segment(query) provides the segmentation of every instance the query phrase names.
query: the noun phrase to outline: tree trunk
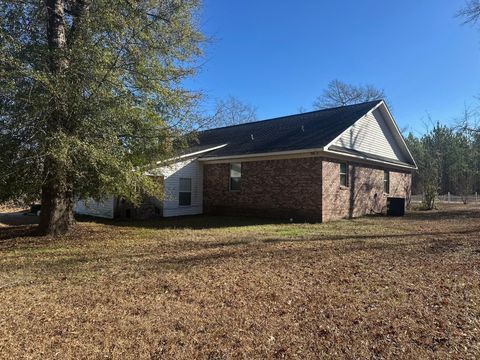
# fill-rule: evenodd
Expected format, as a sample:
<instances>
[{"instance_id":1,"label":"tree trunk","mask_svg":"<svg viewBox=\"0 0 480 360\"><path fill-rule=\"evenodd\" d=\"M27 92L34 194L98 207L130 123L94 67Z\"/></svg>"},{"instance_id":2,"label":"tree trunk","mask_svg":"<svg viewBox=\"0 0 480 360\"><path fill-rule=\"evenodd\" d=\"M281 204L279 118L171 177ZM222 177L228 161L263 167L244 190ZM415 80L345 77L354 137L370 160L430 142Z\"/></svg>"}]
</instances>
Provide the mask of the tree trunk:
<instances>
[{"instance_id":1,"label":"tree trunk","mask_svg":"<svg viewBox=\"0 0 480 360\"><path fill-rule=\"evenodd\" d=\"M74 223L73 210L74 201L72 187L73 179L69 176L64 160L57 160L52 154L59 154L63 149L57 147L63 145L51 140L57 134L62 132L68 135L68 127L66 123L65 101L61 97L52 99L50 116L47 128L47 142L46 146L47 154L44 165L44 176L45 181L42 187L41 204L42 204L39 229L43 235L61 235L67 232ZM53 76L61 76L68 67L68 60L65 55L66 41L66 28L64 15L65 7L65 0L45 0L47 15L47 37L49 49L49 70Z\"/></svg>"},{"instance_id":2,"label":"tree trunk","mask_svg":"<svg viewBox=\"0 0 480 360\"><path fill-rule=\"evenodd\" d=\"M53 74L59 74L64 71L67 66L67 61L62 50L66 48L66 36L65 13L65 0L46 0L47 20L47 39L50 52L49 69Z\"/></svg>"},{"instance_id":3,"label":"tree trunk","mask_svg":"<svg viewBox=\"0 0 480 360\"><path fill-rule=\"evenodd\" d=\"M44 235L63 235L69 230L74 223L74 217L73 213L74 207L74 202L73 193L71 187L68 183L67 177L61 175L63 171L57 171L57 174L52 174L43 186L42 189L41 209L39 229L40 233Z\"/></svg>"}]
</instances>

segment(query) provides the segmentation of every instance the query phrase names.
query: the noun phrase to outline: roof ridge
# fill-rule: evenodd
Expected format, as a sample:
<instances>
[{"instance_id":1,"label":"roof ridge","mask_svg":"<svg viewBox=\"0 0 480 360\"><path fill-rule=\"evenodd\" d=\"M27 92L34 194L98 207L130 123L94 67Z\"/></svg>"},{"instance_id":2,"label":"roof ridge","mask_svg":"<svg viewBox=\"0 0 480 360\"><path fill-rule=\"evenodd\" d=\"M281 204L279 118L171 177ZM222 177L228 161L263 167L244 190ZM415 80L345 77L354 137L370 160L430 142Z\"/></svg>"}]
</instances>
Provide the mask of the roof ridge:
<instances>
[{"instance_id":1,"label":"roof ridge","mask_svg":"<svg viewBox=\"0 0 480 360\"><path fill-rule=\"evenodd\" d=\"M353 104L334 107L311 111L307 112L288 115L271 118L262 120L258 120L250 122L219 127L203 130L198 133L203 133L216 130L243 126L253 124L261 123L276 120L288 118L304 115L309 115L326 111L352 107L356 106L365 105L370 103L372 104L376 103L377 104L384 101L382 98L377 100L367 101L365 102Z\"/></svg>"}]
</instances>

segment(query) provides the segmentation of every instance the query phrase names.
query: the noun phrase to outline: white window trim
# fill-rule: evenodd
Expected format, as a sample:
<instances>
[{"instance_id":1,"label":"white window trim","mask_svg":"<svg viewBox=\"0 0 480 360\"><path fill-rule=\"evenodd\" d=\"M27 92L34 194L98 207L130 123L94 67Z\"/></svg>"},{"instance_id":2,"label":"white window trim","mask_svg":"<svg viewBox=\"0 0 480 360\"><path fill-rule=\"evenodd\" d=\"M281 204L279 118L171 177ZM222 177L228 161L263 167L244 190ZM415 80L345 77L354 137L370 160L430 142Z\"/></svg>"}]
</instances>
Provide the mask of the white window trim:
<instances>
[{"instance_id":1,"label":"white window trim","mask_svg":"<svg viewBox=\"0 0 480 360\"><path fill-rule=\"evenodd\" d=\"M342 188L348 188L349 186L349 163L347 162L340 162L339 165L339 186ZM346 168L346 172L344 173L341 172L341 166L344 164ZM345 175L345 180L346 178L345 184L344 186L341 182L342 175Z\"/></svg>"},{"instance_id":2,"label":"white window trim","mask_svg":"<svg viewBox=\"0 0 480 360\"><path fill-rule=\"evenodd\" d=\"M178 206L183 208L192 206L192 178L182 177L183 178L179 178L178 198ZM188 205L181 205L180 202L180 194L183 193L190 193L190 204ZM189 179L190 181L190 191L181 191L180 187L180 183L182 179Z\"/></svg>"},{"instance_id":3,"label":"white window trim","mask_svg":"<svg viewBox=\"0 0 480 360\"><path fill-rule=\"evenodd\" d=\"M383 193L388 195L389 193L390 195L390 171L386 169L384 169L383 186ZM388 191L385 191L385 183L388 182ZM389 174L388 175L388 180L385 180L385 173Z\"/></svg>"},{"instance_id":4,"label":"white window trim","mask_svg":"<svg viewBox=\"0 0 480 360\"><path fill-rule=\"evenodd\" d=\"M239 192L241 191L242 169L242 163L240 162L232 162L230 163L229 164L229 191L232 192ZM231 176L232 166L234 164L239 164L240 166L240 177L233 177ZM239 178L240 180L240 188L238 189L233 189L231 188L232 182L232 178Z\"/></svg>"}]
</instances>

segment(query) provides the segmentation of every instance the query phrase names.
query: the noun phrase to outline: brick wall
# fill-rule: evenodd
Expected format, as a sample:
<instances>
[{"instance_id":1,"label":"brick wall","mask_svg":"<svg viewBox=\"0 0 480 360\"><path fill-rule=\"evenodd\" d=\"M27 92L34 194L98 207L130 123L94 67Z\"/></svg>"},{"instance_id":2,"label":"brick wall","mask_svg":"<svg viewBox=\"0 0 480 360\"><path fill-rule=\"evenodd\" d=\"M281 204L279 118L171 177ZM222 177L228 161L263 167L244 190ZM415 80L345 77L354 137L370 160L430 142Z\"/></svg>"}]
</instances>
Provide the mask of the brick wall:
<instances>
[{"instance_id":1,"label":"brick wall","mask_svg":"<svg viewBox=\"0 0 480 360\"><path fill-rule=\"evenodd\" d=\"M333 160L324 160L322 169L323 177L322 215L323 221L338 220L336 219L356 217L372 213L385 211L387 196L406 198L408 204L411 193L411 174L408 172L402 172L390 170L390 191L388 195L384 194L383 189L383 185L384 169L380 167L349 163L349 187L340 187L340 163Z\"/></svg>"},{"instance_id":2,"label":"brick wall","mask_svg":"<svg viewBox=\"0 0 480 360\"><path fill-rule=\"evenodd\" d=\"M304 158L300 159L290 159L246 162L242 163L241 191L235 192L229 191L229 164L204 164L204 213L250 215L284 218L288 219L292 218L296 221L308 220L313 221L321 221L321 194L322 162L321 158Z\"/></svg>"},{"instance_id":3,"label":"brick wall","mask_svg":"<svg viewBox=\"0 0 480 360\"><path fill-rule=\"evenodd\" d=\"M204 212L214 214L251 215L292 219L296 221L328 221L361 216L372 213L385 211L387 196L404 197L409 203L411 180L411 173L390 170L390 194L383 193L383 168L354 163L349 163L349 187L340 187L339 161L319 158L292 159L246 162L242 162L242 179L241 190L237 192L229 191L229 164L204 164Z\"/></svg>"}]
</instances>

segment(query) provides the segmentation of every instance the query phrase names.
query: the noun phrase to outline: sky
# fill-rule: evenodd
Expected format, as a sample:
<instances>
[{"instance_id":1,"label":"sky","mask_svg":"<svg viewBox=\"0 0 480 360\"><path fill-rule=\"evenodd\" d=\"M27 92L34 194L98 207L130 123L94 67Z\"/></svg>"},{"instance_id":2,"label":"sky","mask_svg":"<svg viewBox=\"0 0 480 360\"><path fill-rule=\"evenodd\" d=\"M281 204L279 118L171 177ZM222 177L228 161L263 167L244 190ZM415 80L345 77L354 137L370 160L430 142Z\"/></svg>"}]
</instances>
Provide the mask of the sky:
<instances>
[{"instance_id":1,"label":"sky","mask_svg":"<svg viewBox=\"0 0 480 360\"><path fill-rule=\"evenodd\" d=\"M464 4L464 0L346 0L342 1L302 0L293 1L279 0L204 0L200 20L202 31L208 38L198 75L186 83L190 88L203 91L211 105L215 99L233 96L257 108L258 120L299 113L299 109L313 110L312 103L332 79L354 84L369 84L384 89L399 127L418 135L425 132L431 121L452 124L461 114L465 105L473 106L480 91L480 31L469 25L464 25L455 15Z\"/></svg>"}]
</instances>

